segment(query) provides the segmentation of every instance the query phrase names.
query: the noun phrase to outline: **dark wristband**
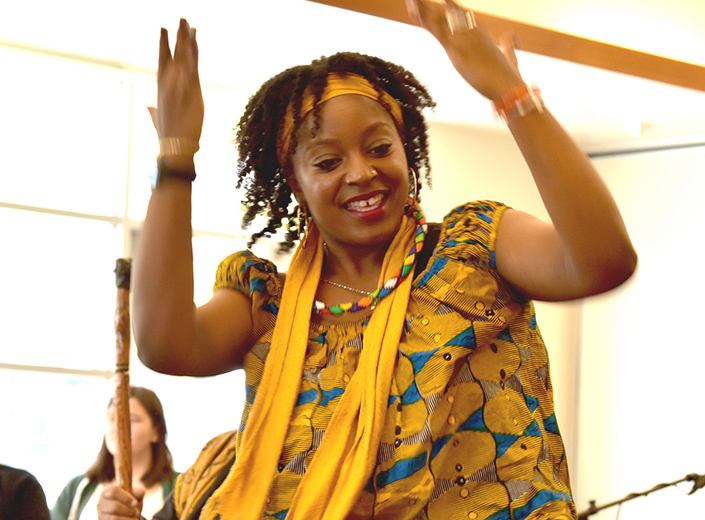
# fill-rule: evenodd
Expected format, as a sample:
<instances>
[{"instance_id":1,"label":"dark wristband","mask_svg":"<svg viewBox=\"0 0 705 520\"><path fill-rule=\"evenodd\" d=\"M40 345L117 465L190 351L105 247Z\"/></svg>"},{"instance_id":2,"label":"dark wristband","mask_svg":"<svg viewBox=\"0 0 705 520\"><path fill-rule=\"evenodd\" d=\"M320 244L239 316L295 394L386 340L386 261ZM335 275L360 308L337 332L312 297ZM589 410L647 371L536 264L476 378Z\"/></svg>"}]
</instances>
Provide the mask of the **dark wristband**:
<instances>
[{"instance_id":1,"label":"dark wristband","mask_svg":"<svg viewBox=\"0 0 705 520\"><path fill-rule=\"evenodd\" d=\"M196 177L195 167L187 168L181 168L177 169L171 167L165 166L161 160L157 161L156 175L152 184L152 189L155 189L168 180L173 179L190 182L194 181Z\"/></svg>"}]
</instances>

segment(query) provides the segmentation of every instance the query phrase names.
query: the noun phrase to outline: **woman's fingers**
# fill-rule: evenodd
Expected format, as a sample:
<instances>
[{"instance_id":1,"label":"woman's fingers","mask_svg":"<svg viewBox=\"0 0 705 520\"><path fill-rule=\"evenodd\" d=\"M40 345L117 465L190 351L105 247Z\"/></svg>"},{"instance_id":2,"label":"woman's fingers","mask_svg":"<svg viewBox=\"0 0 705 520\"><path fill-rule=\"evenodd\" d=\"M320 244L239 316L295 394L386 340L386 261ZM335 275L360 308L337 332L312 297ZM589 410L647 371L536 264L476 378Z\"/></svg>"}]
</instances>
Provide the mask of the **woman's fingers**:
<instances>
[{"instance_id":1,"label":"woman's fingers","mask_svg":"<svg viewBox=\"0 0 705 520\"><path fill-rule=\"evenodd\" d=\"M172 58L171 51L169 45L168 31L164 28L161 28L159 46L158 71L158 78L162 75L171 62Z\"/></svg>"},{"instance_id":2,"label":"woman's fingers","mask_svg":"<svg viewBox=\"0 0 705 520\"><path fill-rule=\"evenodd\" d=\"M177 33L177 37L174 52L174 62L185 61L190 53L190 26L186 20L182 18L180 21Z\"/></svg>"},{"instance_id":3,"label":"woman's fingers","mask_svg":"<svg viewBox=\"0 0 705 520\"><path fill-rule=\"evenodd\" d=\"M177 33L177 38L174 50L173 62L184 78L188 78L190 82L189 88L195 88L195 86L200 86L198 70L198 45L196 39L196 29L190 26L186 19L181 19Z\"/></svg>"},{"instance_id":4,"label":"woman's fingers","mask_svg":"<svg viewBox=\"0 0 705 520\"><path fill-rule=\"evenodd\" d=\"M436 2L424 0L413 0L416 6L416 11L418 20L422 27L430 31L438 39L442 42L449 34L447 27L445 12L445 6Z\"/></svg>"},{"instance_id":5,"label":"woman's fingers","mask_svg":"<svg viewBox=\"0 0 705 520\"><path fill-rule=\"evenodd\" d=\"M518 62L515 50L521 48L521 46L518 34L514 31L508 31L503 33L502 33L498 39L499 44L502 51L512 65L518 68Z\"/></svg>"},{"instance_id":6,"label":"woman's fingers","mask_svg":"<svg viewBox=\"0 0 705 520\"><path fill-rule=\"evenodd\" d=\"M198 57L198 47L196 43L196 30L190 26L186 20L182 18L180 21L174 53L174 62L184 65L187 69L189 73L197 73Z\"/></svg>"},{"instance_id":7,"label":"woman's fingers","mask_svg":"<svg viewBox=\"0 0 705 520\"><path fill-rule=\"evenodd\" d=\"M148 106L147 108L148 110L155 129L159 130L158 123L158 119L157 108L153 106Z\"/></svg>"},{"instance_id":8,"label":"woman's fingers","mask_svg":"<svg viewBox=\"0 0 705 520\"><path fill-rule=\"evenodd\" d=\"M162 74L173 63L186 67L189 72L197 74L198 60L198 46L196 42L196 29L191 27L186 19L181 19L177 33L173 56L170 49L168 31L164 28L161 29L159 52L159 70Z\"/></svg>"},{"instance_id":9,"label":"woman's fingers","mask_svg":"<svg viewBox=\"0 0 705 520\"><path fill-rule=\"evenodd\" d=\"M420 24L421 22L418 8L418 4L417 0L406 0L407 11L411 20L415 23Z\"/></svg>"},{"instance_id":10,"label":"woman's fingers","mask_svg":"<svg viewBox=\"0 0 705 520\"><path fill-rule=\"evenodd\" d=\"M181 137L199 141L203 119L203 102L198 71L198 46L196 42L196 32L185 19L181 19L178 27L173 53L169 50L169 39L166 29L162 29L159 56L157 108L149 108L150 114L160 137Z\"/></svg>"},{"instance_id":11,"label":"woman's fingers","mask_svg":"<svg viewBox=\"0 0 705 520\"><path fill-rule=\"evenodd\" d=\"M198 63L199 51L196 36L196 29L192 27L191 30L190 38L192 50L192 73L195 74L195 78L198 79Z\"/></svg>"},{"instance_id":12,"label":"woman's fingers","mask_svg":"<svg viewBox=\"0 0 705 520\"><path fill-rule=\"evenodd\" d=\"M423 27L433 34L446 51L451 62L465 80L480 93L490 99L495 99L508 92L522 81L517 65L513 44L514 37L506 34L503 38L502 49L492 34L482 26L476 25L472 13L453 0L409 0L414 3L409 6L410 15L416 15L419 22Z\"/></svg>"}]
</instances>

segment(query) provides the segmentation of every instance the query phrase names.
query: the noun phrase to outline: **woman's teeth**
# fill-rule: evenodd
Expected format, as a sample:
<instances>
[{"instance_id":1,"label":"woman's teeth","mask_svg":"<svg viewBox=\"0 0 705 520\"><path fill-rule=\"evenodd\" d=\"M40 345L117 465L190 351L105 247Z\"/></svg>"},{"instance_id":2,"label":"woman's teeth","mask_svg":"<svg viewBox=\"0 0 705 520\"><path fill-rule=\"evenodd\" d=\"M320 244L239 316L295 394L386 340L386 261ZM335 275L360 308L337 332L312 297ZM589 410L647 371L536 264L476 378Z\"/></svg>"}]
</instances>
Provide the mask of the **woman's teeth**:
<instances>
[{"instance_id":1,"label":"woman's teeth","mask_svg":"<svg viewBox=\"0 0 705 520\"><path fill-rule=\"evenodd\" d=\"M383 199L383 194L377 194L369 199L363 200L357 200L350 203L347 206L348 209L358 211L364 211L372 209L378 205Z\"/></svg>"}]
</instances>

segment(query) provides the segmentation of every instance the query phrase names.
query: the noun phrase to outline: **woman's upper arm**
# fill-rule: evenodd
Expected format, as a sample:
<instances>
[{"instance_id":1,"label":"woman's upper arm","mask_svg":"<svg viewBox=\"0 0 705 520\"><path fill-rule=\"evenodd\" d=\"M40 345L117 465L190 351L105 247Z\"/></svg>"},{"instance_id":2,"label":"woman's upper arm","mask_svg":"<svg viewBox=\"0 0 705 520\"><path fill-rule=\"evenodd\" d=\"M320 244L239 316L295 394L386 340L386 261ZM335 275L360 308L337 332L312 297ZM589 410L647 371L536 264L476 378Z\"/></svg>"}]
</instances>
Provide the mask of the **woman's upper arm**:
<instances>
[{"instance_id":1,"label":"woman's upper arm","mask_svg":"<svg viewBox=\"0 0 705 520\"><path fill-rule=\"evenodd\" d=\"M508 209L504 213L498 229L495 247L496 263L499 274L527 298L548 301L564 301L581 298L608 291L624 282L633 271L620 268L622 263L615 252L605 251L595 251L593 258L572 259L563 245L553 223L543 221L525 212Z\"/></svg>"},{"instance_id":2,"label":"woman's upper arm","mask_svg":"<svg viewBox=\"0 0 705 520\"><path fill-rule=\"evenodd\" d=\"M221 374L241 367L244 356L253 343L253 328L251 300L244 294L236 290L224 288L215 290L210 300L202 306L194 307L191 340L179 343L179 348L171 349L171 355L161 355L157 357L149 357L148 350L139 356L146 366L156 371L172 375L193 376L209 376Z\"/></svg>"},{"instance_id":3,"label":"woman's upper arm","mask_svg":"<svg viewBox=\"0 0 705 520\"><path fill-rule=\"evenodd\" d=\"M558 293L564 291L566 280L564 260L557 236L552 230L552 225L523 212L511 209L506 209L498 226L495 246L496 264L499 274L525 296L532 299L547 300L560 299Z\"/></svg>"},{"instance_id":4,"label":"woman's upper arm","mask_svg":"<svg viewBox=\"0 0 705 520\"><path fill-rule=\"evenodd\" d=\"M199 373L190 375L214 375L236 369L241 367L244 356L254 342L253 334L252 303L248 297L239 291L225 288L215 290L213 295L209 301L196 309L195 324L195 337L196 341ZM200 354L207 354L206 359Z\"/></svg>"}]
</instances>

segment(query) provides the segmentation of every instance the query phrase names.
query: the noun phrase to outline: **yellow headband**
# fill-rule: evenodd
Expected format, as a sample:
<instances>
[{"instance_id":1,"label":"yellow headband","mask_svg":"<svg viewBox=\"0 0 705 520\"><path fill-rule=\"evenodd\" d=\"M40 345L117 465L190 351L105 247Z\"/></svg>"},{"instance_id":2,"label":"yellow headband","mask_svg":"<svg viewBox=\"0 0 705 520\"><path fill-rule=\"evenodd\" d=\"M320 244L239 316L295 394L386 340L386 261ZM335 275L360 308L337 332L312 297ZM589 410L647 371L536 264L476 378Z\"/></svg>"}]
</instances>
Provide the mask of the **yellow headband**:
<instances>
[{"instance_id":1,"label":"yellow headband","mask_svg":"<svg viewBox=\"0 0 705 520\"><path fill-rule=\"evenodd\" d=\"M383 90L378 92L368 80L361 76L351 73L329 73L327 80L327 84L321 96L319 105L335 97L350 94L362 95L379 102L390 112L400 134L403 139L403 118L400 105L390 94ZM294 123L293 110L291 104L287 108L277 146L277 154L280 164L284 165L289 151ZM314 107L314 96L308 87L304 93L300 115L301 121Z\"/></svg>"}]
</instances>

